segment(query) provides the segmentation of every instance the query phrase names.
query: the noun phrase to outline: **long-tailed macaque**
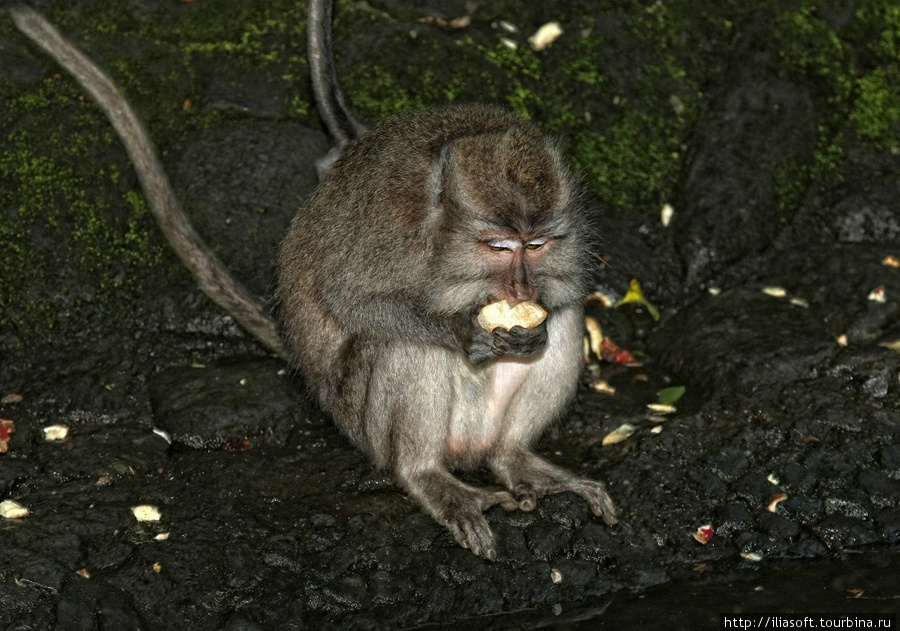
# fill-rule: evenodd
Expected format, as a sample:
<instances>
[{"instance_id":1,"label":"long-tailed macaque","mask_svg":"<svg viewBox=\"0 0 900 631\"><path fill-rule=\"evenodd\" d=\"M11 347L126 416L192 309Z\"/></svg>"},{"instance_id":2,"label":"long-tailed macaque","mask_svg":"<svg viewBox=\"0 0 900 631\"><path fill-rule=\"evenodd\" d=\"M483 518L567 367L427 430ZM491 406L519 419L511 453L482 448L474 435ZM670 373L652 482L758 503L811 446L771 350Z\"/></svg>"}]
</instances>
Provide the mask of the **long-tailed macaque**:
<instances>
[{"instance_id":1,"label":"long-tailed macaque","mask_svg":"<svg viewBox=\"0 0 900 631\"><path fill-rule=\"evenodd\" d=\"M584 497L595 514L615 522L615 509L602 484L575 476L534 455L530 446L572 399L581 374L582 304L589 278L588 225L578 192L554 145L524 120L494 107L469 105L414 112L397 116L379 125L343 154L293 221L279 259L279 292L287 340L296 366L337 424L378 466L391 469L399 483L464 546L490 559L496 555L492 535L482 512L497 503L506 509L532 510L538 496L570 490ZM484 331L475 320L483 305L503 298L509 302L538 301L550 314L537 328ZM467 485L451 475L449 469L487 464L507 491L486 491Z\"/></svg>"},{"instance_id":2,"label":"long-tailed macaque","mask_svg":"<svg viewBox=\"0 0 900 631\"><path fill-rule=\"evenodd\" d=\"M133 112L105 75L36 12L22 7L10 10L18 27L72 73L101 105L125 144L155 215L170 243L210 296L275 353L288 356L341 430L379 467L390 469L398 483L464 546L489 559L496 558L494 539L482 511L497 504L508 510L532 510L540 496L569 490L585 498L594 514L615 524L615 508L603 484L576 476L534 455L531 445L564 409L575 393L581 368L582 300L590 277L589 224L576 186L553 143L523 119L492 106L464 105L401 114L365 131L346 106L334 73L330 47L330 2L313 0L310 6L310 61L321 115L344 152L293 221L279 257L279 294L288 350L258 302L236 282L194 232L178 204L147 137ZM504 299L512 305L529 300L541 304L549 315L539 327L483 330L475 320L483 305ZM450 469L487 465L506 490L484 490L467 485L452 475Z\"/></svg>"}]
</instances>

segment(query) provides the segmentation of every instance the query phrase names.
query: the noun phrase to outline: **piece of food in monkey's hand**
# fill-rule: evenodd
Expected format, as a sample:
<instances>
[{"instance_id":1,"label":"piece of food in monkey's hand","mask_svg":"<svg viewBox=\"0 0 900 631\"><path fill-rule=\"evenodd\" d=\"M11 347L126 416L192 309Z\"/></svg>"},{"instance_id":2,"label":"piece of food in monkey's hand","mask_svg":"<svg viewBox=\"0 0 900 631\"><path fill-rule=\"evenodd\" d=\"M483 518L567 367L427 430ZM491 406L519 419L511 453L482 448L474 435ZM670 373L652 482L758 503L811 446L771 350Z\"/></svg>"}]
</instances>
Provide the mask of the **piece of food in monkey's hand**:
<instances>
[{"instance_id":1,"label":"piece of food in monkey's hand","mask_svg":"<svg viewBox=\"0 0 900 631\"><path fill-rule=\"evenodd\" d=\"M497 327L509 330L515 326L519 326L526 329L531 329L540 325L548 315L545 309L535 302L529 301L519 302L512 308L506 300L490 303L482 308L477 317L478 324L487 332L493 332Z\"/></svg>"}]
</instances>

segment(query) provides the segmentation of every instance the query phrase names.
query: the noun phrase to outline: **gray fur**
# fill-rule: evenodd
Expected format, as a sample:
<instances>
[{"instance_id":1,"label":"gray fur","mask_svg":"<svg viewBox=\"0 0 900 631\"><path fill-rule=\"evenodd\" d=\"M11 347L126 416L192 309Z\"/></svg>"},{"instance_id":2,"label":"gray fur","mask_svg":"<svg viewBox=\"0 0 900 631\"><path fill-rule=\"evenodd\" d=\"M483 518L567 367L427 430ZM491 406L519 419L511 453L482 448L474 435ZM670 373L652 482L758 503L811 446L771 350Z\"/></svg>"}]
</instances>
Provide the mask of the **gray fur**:
<instances>
[{"instance_id":1,"label":"gray fur","mask_svg":"<svg viewBox=\"0 0 900 631\"><path fill-rule=\"evenodd\" d=\"M378 125L345 153L293 221L279 258L279 293L286 336L296 366L335 423L377 466L391 469L398 483L465 546L490 559L495 555L493 537L482 512L493 505L530 510L541 495L569 490L586 497L594 513L614 524L616 512L602 484L581 479L535 456L529 447L573 398L581 371L582 302L589 274L588 225L574 185L552 143L524 120L496 107L467 105L402 114ZM534 296L551 314L537 330L514 329L492 335L480 330L473 318L485 303L524 292ZM493 263L512 254L491 252L484 235L507 237L525 243L530 239L550 237L546 253L524 253L531 258L515 269L526 286L514 289L513 275ZM477 490L453 477L449 468L489 466L509 492Z\"/></svg>"}]
</instances>

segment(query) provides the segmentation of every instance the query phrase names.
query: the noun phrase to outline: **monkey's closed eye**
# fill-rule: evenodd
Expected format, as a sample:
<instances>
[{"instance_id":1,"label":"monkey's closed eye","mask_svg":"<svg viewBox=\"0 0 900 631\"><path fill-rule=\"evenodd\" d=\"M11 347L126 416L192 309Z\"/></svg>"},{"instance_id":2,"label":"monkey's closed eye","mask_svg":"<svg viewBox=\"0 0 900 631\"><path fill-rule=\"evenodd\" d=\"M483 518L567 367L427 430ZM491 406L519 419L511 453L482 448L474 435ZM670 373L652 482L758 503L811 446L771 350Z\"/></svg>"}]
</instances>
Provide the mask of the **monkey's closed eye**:
<instances>
[{"instance_id":1,"label":"monkey's closed eye","mask_svg":"<svg viewBox=\"0 0 900 631\"><path fill-rule=\"evenodd\" d=\"M518 241L510 239L500 239L487 242L492 251L512 251L521 248L522 244Z\"/></svg>"},{"instance_id":2,"label":"monkey's closed eye","mask_svg":"<svg viewBox=\"0 0 900 631\"><path fill-rule=\"evenodd\" d=\"M540 238L531 240L526 243L526 248L530 250L537 250L543 247L550 240L547 238Z\"/></svg>"}]
</instances>

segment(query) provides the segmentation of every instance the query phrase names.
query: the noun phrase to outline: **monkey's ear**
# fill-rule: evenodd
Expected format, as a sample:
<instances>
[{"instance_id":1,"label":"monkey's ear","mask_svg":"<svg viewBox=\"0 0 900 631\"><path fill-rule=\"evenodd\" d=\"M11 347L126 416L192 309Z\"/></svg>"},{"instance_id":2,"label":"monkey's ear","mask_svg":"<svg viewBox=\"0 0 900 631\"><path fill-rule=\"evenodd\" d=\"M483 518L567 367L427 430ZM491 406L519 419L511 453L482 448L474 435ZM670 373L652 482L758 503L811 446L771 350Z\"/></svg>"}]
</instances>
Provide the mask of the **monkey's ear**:
<instances>
[{"instance_id":1,"label":"monkey's ear","mask_svg":"<svg viewBox=\"0 0 900 631\"><path fill-rule=\"evenodd\" d=\"M440 153L435 161L432 171L432 176L430 182L431 206L435 208L444 209L448 196L452 194L453 187L452 176L452 149L448 141L441 149Z\"/></svg>"}]
</instances>

